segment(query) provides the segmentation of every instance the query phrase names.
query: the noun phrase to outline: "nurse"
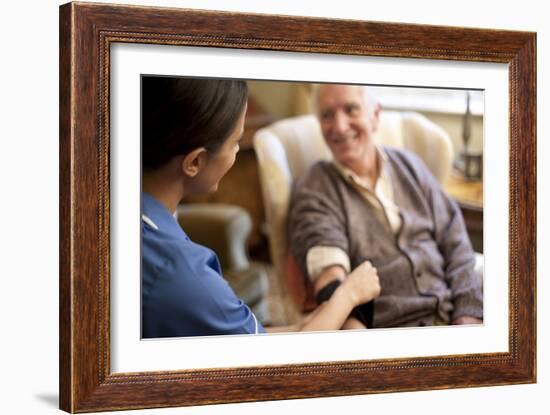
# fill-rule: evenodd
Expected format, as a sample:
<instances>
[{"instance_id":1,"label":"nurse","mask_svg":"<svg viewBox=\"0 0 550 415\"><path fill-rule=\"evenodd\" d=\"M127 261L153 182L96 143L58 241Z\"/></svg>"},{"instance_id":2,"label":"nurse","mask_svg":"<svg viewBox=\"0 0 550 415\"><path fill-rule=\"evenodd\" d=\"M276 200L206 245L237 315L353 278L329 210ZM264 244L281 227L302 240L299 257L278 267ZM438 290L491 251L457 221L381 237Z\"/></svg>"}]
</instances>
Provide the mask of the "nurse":
<instances>
[{"instance_id":1,"label":"nurse","mask_svg":"<svg viewBox=\"0 0 550 415\"><path fill-rule=\"evenodd\" d=\"M358 305L368 302L379 295L380 287L376 270L367 262L358 267L338 288L332 297L301 322L291 326L264 328L246 304L238 298L223 277L218 258L212 250L191 241L174 217L174 212L182 199L189 195L215 192L220 180L234 163L243 131L248 91L245 81L143 76L142 82L142 338L218 335L223 334L255 334L267 331L334 330L341 328L352 310Z\"/></svg>"}]
</instances>

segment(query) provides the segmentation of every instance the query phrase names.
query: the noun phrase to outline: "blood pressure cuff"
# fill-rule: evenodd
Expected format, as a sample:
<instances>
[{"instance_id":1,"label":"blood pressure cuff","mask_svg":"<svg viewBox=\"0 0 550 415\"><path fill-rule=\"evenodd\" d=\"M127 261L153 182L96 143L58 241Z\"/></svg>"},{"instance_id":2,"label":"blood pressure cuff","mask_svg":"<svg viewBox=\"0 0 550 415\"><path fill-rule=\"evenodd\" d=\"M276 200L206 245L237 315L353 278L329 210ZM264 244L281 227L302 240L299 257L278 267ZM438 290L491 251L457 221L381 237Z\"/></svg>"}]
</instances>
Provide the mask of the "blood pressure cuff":
<instances>
[{"instance_id":1,"label":"blood pressure cuff","mask_svg":"<svg viewBox=\"0 0 550 415\"><path fill-rule=\"evenodd\" d=\"M353 309L350 315L354 317L360 321L368 328L373 328L373 320L374 312L373 301L358 306ZM329 300L332 295L341 284L341 280L334 280L328 284L319 291L316 296L316 302L319 304Z\"/></svg>"}]
</instances>

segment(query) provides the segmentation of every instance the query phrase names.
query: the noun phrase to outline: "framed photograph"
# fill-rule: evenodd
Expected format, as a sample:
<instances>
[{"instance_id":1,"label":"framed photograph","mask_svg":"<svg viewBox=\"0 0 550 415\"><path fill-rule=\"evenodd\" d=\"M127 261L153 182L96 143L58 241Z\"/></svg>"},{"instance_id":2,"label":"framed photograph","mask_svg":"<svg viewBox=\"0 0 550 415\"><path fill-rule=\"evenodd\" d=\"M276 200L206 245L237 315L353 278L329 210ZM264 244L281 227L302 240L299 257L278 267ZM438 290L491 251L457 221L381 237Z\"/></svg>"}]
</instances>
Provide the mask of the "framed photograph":
<instances>
[{"instance_id":1,"label":"framed photograph","mask_svg":"<svg viewBox=\"0 0 550 415\"><path fill-rule=\"evenodd\" d=\"M98 4L70 3L60 7L60 407L68 413L192 405L526 383L536 382L536 170L536 34L524 32L308 18ZM481 242L484 257L483 290L483 324L429 328L144 339L141 332L140 227L141 157L140 136L141 82L143 75L253 80L252 92L259 95L265 83L331 83L393 87L398 98L405 95L403 87L472 91L480 95L483 118L481 148L483 157L469 153L463 168L469 179L483 177L484 192Z\"/></svg>"}]
</instances>

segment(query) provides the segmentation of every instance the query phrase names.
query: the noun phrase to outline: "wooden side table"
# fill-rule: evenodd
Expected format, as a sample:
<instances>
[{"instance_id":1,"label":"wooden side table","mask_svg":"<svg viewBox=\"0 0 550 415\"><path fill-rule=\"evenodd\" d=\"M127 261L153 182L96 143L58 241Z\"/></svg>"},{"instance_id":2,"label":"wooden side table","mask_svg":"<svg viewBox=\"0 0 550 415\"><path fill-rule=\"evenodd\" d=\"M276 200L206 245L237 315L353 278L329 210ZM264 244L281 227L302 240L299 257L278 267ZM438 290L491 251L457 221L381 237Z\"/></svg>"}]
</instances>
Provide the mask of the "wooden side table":
<instances>
[{"instance_id":1,"label":"wooden side table","mask_svg":"<svg viewBox=\"0 0 550 415\"><path fill-rule=\"evenodd\" d=\"M447 193L456 200L460 207L464 217L465 222L473 247L476 252L483 253L483 180L468 180L459 172L454 170L444 187Z\"/></svg>"}]
</instances>

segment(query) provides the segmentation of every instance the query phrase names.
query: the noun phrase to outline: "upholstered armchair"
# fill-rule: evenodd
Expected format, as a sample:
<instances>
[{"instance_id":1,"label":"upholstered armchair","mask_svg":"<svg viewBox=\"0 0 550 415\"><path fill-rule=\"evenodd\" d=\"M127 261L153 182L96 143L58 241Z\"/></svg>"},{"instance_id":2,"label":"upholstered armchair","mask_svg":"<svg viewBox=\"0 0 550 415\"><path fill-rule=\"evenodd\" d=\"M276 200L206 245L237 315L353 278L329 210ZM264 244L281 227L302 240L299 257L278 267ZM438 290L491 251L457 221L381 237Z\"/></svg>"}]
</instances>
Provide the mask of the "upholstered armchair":
<instances>
[{"instance_id":1,"label":"upholstered armchair","mask_svg":"<svg viewBox=\"0 0 550 415\"><path fill-rule=\"evenodd\" d=\"M288 252L286 226L290 192L293 181L301 175L313 164L319 160L333 158L324 140L318 122L312 114L279 121L256 132L254 139L254 147L258 158L260 179L265 208L267 227L271 255L283 292L289 293L286 306L291 316L290 320L296 319L301 313L314 307L311 284L303 278ZM420 114L412 112L402 112L382 111L380 115L380 123L374 139L379 143L390 146L407 148L420 156L439 182L443 184L451 172L453 157L453 150L450 138L445 131Z\"/></svg>"},{"instance_id":2,"label":"upholstered armchair","mask_svg":"<svg viewBox=\"0 0 550 415\"><path fill-rule=\"evenodd\" d=\"M268 305L266 299L269 287L266 271L259 265L249 261L246 248L246 243L252 227L251 219L247 211L236 205L197 203L178 206L177 214L178 222L193 241L208 247L218 255L223 272L224 277L235 292L252 310L262 323L269 323L270 318Z\"/></svg>"}]
</instances>

